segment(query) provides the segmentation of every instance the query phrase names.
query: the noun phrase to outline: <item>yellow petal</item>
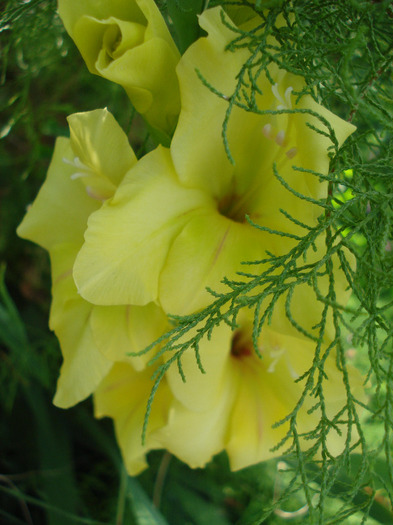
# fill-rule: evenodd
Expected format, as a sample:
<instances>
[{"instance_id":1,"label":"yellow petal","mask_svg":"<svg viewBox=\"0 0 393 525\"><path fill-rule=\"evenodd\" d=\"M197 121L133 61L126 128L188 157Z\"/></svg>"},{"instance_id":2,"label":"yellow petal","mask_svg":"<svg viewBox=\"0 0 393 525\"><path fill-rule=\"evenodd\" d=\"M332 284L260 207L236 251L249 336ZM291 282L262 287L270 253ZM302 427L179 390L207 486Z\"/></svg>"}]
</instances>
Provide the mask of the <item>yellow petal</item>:
<instances>
[{"instance_id":1,"label":"yellow petal","mask_svg":"<svg viewBox=\"0 0 393 525\"><path fill-rule=\"evenodd\" d=\"M201 38L189 48L182 58L177 69L180 84L182 109L171 147L171 151L175 167L181 182L188 186L203 188L217 198L221 197L230 183L233 171L233 167L228 160L223 144L222 133L222 126L228 102L214 94L204 85L196 73L197 68L205 79L225 95L231 95L236 83L235 77L247 56L247 52L243 50L236 54L224 51L226 45L233 37L233 33L222 24L219 10L213 9L204 12L200 17L200 25L209 32L209 38Z\"/></svg>"},{"instance_id":2,"label":"yellow petal","mask_svg":"<svg viewBox=\"0 0 393 525\"><path fill-rule=\"evenodd\" d=\"M96 417L110 416L114 419L116 434L123 456L126 467L130 475L138 475L147 465L145 455L150 450L161 447L160 441L156 438L157 431L167 423L168 411L172 398L165 381L161 383L154 400L147 430L145 445L142 445L142 431L147 401L153 384L151 380L152 370L149 369L143 372L136 372L130 365L123 363L116 363L97 389L94 396L95 412Z\"/></svg>"},{"instance_id":3,"label":"yellow petal","mask_svg":"<svg viewBox=\"0 0 393 525\"><path fill-rule=\"evenodd\" d=\"M198 366L194 350L191 347L184 352L181 359L181 363L186 382L183 382L176 363L173 363L166 374L169 385L173 394L182 405L193 412L200 412L207 411L212 405L217 403L224 388L223 384L227 372L228 362L228 356L230 351L231 329L225 324L221 324L214 329L210 340L203 338L200 343L199 348L201 363L205 373L202 373ZM196 334L196 328L195 331L187 332L187 339Z\"/></svg>"},{"instance_id":4,"label":"yellow petal","mask_svg":"<svg viewBox=\"0 0 393 525\"><path fill-rule=\"evenodd\" d=\"M141 370L145 367L146 363L152 356L150 352L139 357L131 357L126 354L133 352L140 352L157 339L170 328L167 318L159 307L153 303L143 306L97 306L93 308L91 319L91 325L95 342L103 355L112 361L125 361L131 363L136 370Z\"/></svg>"},{"instance_id":5,"label":"yellow petal","mask_svg":"<svg viewBox=\"0 0 393 525\"><path fill-rule=\"evenodd\" d=\"M271 390L271 385L265 383L265 376L252 365L248 367L243 367L239 372L238 388L228 432L228 441L226 448L230 461L231 469L236 470L271 458L280 454L274 454L270 452L271 448L278 444L285 435L287 428L274 429L270 428L275 422L286 416L289 411L288 400L293 400L293 396L286 400L285 395L281 399L276 397Z\"/></svg>"},{"instance_id":6,"label":"yellow petal","mask_svg":"<svg viewBox=\"0 0 393 525\"><path fill-rule=\"evenodd\" d=\"M54 400L54 404L63 408L67 408L77 403L90 395L110 369L112 363L100 353L95 343L90 325L90 318L93 306L85 301L78 295L72 279L72 265L75 255L75 245L64 244L57 246L51 250L51 257L52 271L54 276L52 290L53 298L51 309L50 327L54 330L60 342L63 359L60 375Z\"/></svg>"},{"instance_id":7,"label":"yellow petal","mask_svg":"<svg viewBox=\"0 0 393 525\"><path fill-rule=\"evenodd\" d=\"M135 107L154 128L169 136L173 131L180 108L179 97L179 89L175 69L180 56L162 16L153 0L131 0L127 2L119 0L106 5L102 2L93 2L86 0L59 0L59 13L69 34L73 39L91 72L102 76L123 86Z\"/></svg>"},{"instance_id":8,"label":"yellow petal","mask_svg":"<svg viewBox=\"0 0 393 525\"><path fill-rule=\"evenodd\" d=\"M59 14L68 33L72 36L73 28L79 19L85 15L100 19L105 19L111 16L124 20L133 20L142 24L147 20L139 7L138 2L126 0L113 0L109 2L90 0L59 0L58 5Z\"/></svg>"},{"instance_id":9,"label":"yellow petal","mask_svg":"<svg viewBox=\"0 0 393 525\"><path fill-rule=\"evenodd\" d=\"M74 277L81 295L90 302L103 305L124 304L144 305L157 299L159 277L166 260L171 244L190 216L210 199L201 192L182 188L176 180L168 149L158 148L140 160L130 172L113 199L106 202L98 212L90 216L85 237L85 244L77 257L74 269Z\"/></svg>"},{"instance_id":10,"label":"yellow petal","mask_svg":"<svg viewBox=\"0 0 393 525\"><path fill-rule=\"evenodd\" d=\"M242 265L242 261L253 261L266 257L266 250L274 247L274 239L247 224L239 223L222 216L215 210L208 210L190 220L173 242L161 277L159 298L165 311L174 314L187 314L204 307L213 301L213 296L206 290L206 286L220 293L230 290L221 282L224 277L237 280L242 279L235 273L240 271L247 272L251 267ZM178 287L179 275L184 284Z\"/></svg>"},{"instance_id":11,"label":"yellow petal","mask_svg":"<svg viewBox=\"0 0 393 525\"><path fill-rule=\"evenodd\" d=\"M70 133L71 146L76 158L74 162L75 170L80 166L81 173L73 174L73 178L78 178L85 186L90 194L101 200L111 197L127 171L136 163L136 158L126 135L110 112L105 109L99 109L93 111L74 114L68 117Z\"/></svg>"},{"instance_id":12,"label":"yellow petal","mask_svg":"<svg viewBox=\"0 0 393 525\"><path fill-rule=\"evenodd\" d=\"M34 241L48 250L58 242L83 242L83 235L86 225L88 216L99 207L99 203L88 196L83 185L71 180L71 176L74 170L70 164L74 156L69 140L65 138L59 138L56 142L55 149L48 172L46 180L37 197L29 209L17 231L19 236ZM65 158L69 163L63 162Z\"/></svg>"},{"instance_id":13,"label":"yellow petal","mask_svg":"<svg viewBox=\"0 0 393 525\"><path fill-rule=\"evenodd\" d=\"M171 134L175 126L179 111L178 81L175 75L175 69L178 61L178 57L164 40L157 38L152 38L139 46L127 51L118 59L109 63L104 68L101 64L97 64L97 70L103 76L123 86L136 109L154 127L165 133Z\"/></svg>"},{"instance_id":14,"label":"yellow petal","mask_svg":"<svg viewBox=\"0 0 393 525\"><path fill-rule=\"evenodd\" d=\"M164 447L186 463L192 468L203 468L212 458L216 454L222 451L225 445L228 420L235 392L234 385L229 381L224 383L216 398L211 400L210 404L203 412L196 412L186 408L179 402L173 402L169 414L168 424L157 434L162 447Z\"/></svg>"},{"instance_id":15,"label":"yellow petal","mask_svg":"<svg viewBox=\"0 0 393 525\"><path fill-rule=\"evenodd\" d=\"M232 372L238 374L238 389L228 432L228 442L226 447L232 468L236 470L281 454L286 448L273 452L270 450L277 445L290 429L288 423L272 429L274 424L288 415L300 399L305 385L304 380L300 382L294 381L311 367L315 353L315 343L304 338L287 336L265 328L259 340L259 348L264 358L260 360L254 355L232 358ZM346 389L341 372L337 371L335 356L333 352L327 359L324 368L327 378L323 383L327 417L332 418L342 410L346 402ZM321 413L319 409L309 412L318 399L307 395L297 415L297 430L299 434L312 431L320 423ZM334 454L343 449L346 437L346 424L340 426L344 435L340 436L333 430L329 435L328 443L330 452ZM357 370L348 367L349 378L354 392L364 403L365 397L362 388L362 378ZM307 448L311 446L311 441L304 441L303 446ZM322 352L326 351L326 347L322 347Z\"/></svg>"}]
</instances>

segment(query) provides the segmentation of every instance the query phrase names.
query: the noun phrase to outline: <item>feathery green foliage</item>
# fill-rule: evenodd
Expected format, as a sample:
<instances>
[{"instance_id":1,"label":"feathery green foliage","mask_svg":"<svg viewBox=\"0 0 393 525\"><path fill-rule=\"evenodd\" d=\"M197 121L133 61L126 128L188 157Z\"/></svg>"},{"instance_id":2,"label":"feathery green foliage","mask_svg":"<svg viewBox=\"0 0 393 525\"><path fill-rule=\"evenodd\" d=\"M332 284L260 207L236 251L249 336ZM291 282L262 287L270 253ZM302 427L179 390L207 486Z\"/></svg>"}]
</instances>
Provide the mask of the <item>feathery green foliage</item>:
<instances>
[{"instance_id":1,"label":"feathery green foliage","mask_svg":"<svg viewBox=\"0 0 393 525\"><path fill-rule=\"evenodd\" d=\"M330 138L332 143L329 176L313 172L315 177L329 182L328 199L316 201L294 192L274 169L276 177L288 190L320 207L321 214L317 226L302 224L299 217L292 217L282 210L286 218L303 227L305 236L296 237L297 245L284 256L269 255L262 261L245 262L245 270L235 282L224 278L229 292L218 294L211 290L213 301L207 308L193 315L173 317L174 328L144 351L148 352L158 345L159 350L150 361L152 365L165 353L170 353L155 372L155 383L148 403L144 431L147 427L150 410L161 381L169 367L176 363L185 382L181 359L184 351L193 351L200 370L204 372L199 353L200 340L210 337L215 327L224 321L234 329L239 311L246 307L254 312L253 338L255 350L259 354L257 341L264 325L268 324L278 299L283 295L286 299L286 314L293 325L304 335L315 341L315 357L311 368L299 379L304 385L303 393L294 409L284 420L290 422L290 432L279 446L292 466L293 476L285 493L262 515L267 518L296 488L304 491L308 511L306 519L311 523L333 523L346 519L360 509L354 503L365 482L372 488L379 486L370 474L383 449L390 474L381 482L388 498L392 498L391 442L392 406L392 306L391 225L392 203L389 179L392 175L392 83L393 39L391 29L393 14L389 2L285 2L281 8L261 13L265 23L248 33L233 27L234 39L228 50L249 49L249 58L238 74L237 86L231 96L220 93L198 73L202 82L217 96L228 100L228 110L223 125L223 138L229 159L233 162L226 132L233 106L258 114L296 113L302 110L261 111L256 103L257 80L262 71L267 74L270 63L305 78L307 87L299 96L307 93L358 127L356 134L339 151L333 130L320 116L321 128L317 130ZM325 305L316 336L306 331L291 310L291 298L296 287L305 282L313 289L316 299ZM373 392L377 393L372 406L366 407L352 394L348 380L347 359L343 332L366 358L360 358ZM334 351L347 393L346 407L330 420L326 414L324 395L324 364L328 355ZM297 413L307 395L315 399L314 409L321 409L321 422L311 431L299 435L296 423ZM339 258L348 285L353 291L352 308L336 303L333 262L336 254ZM355 468L352 464L353 485L341 490L342 506L332 512L327 502L344 472L351 465L351 454L354 450L362 455ZM346 422L348 437L344 451L336 458L329 453L327 443L329 433L339 422ZM365 433L365 410L371 419L384 421L384 437L378 442L367 440ZM320 261L307 264L307 256L321 235L325 236L326 251ZM334 320L335 340L325 351L321 347L328 316L331 311ZM328 275L330 284L328 294L323 297L317 286L320 275ZM372 507L372 495L362 502L365 520ZM310 440L309 450L301 451L300 440ZM268 45L268 35L274 35L279 45ZM290 235L253 225L273 235ZM339 197L349 189L352 196L347 200ZM351 261L351 254L357 258L356 272ZM359 436L354 445L349 438L354 433ZM315 461L316 450L321 451L322 459ZM286 21L285 27L278 20L282 15ZM265 263L268 269L260 271L259 266ZM389 512L386 519L393 519Z\"/></svg>"}]
</instances>

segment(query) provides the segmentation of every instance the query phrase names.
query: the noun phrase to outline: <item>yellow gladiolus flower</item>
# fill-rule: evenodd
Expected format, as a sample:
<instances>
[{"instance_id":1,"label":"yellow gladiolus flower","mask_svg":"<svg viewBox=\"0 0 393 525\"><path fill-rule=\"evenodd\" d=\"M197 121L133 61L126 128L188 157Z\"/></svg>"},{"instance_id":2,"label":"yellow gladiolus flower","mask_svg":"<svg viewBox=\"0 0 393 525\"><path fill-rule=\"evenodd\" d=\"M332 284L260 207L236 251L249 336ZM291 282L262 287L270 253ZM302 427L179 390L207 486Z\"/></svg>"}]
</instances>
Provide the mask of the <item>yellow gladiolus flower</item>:
<instances>
[{"instance_id":1,"label":"yellow gladiolus flower","mask_svg":"<svg viewBox=\"0 0 393 525\"><path fill-rule=\"evenodd\" d=\"M159 432L167 425L168 413L173 397L165 380L161 384L152 408L150 422L146 437L146 444L142 444L142 432L147 401L152 387L151 376L152 371L149 369L137 372L133 367L126 363L115 363L109 374L103 380L94 393L95 416L99 418L106 416L113 417L117 437L125 465L130 475L137 475L147 467L146 451L164 447L159 439Z\"/></svg>"},{"instance_id":2,"label":"yellow gladiolus flower","mask_svg":"<svg viewBox=\"0 0 393 525\"><path fill-rule=\"evenodd\" d=\"M256 98L260 115L234 106L226 133L234 164L229 161L222 140L222 126L240 69L249 56L243 47L232 53L225 50L235 34L222 23L220 8L204 12L199 21L208 34L189 47L177 69L183 107L170 149L160 146L137 161L124 133L106 109L69 116L70 139L58 139L46 181L18 230L20 236L35 241L49 251L52 265L53 295L50 324L59 338L64 359L55 400L57 406L67 407L94 393L96 417L112 416L128 472L135 475L146 467L146 452L156 448L166 448L192 467L203 467L214 455L226 449L233 469L239 469L281 453L271 450L288 434L288 422L273 429L273 425L293 411L304 389L306 374L315 360L315 343L299 334L285 317L285 297L277 302L271 326L264 328L258 340L259 360L252 345L252 321L241 311L235 332L223 322L200 345L199 351L206 374L201 374L192 351L186 351L181 358L186 383L174 365L165 373L153 403L145 443L140 442L147 401L152 386L150 369L146 368L147 356L130 357L126 354L140 351L168 329L167 313L188 314L207 306L213 300L206 287L222 292L227 290L221 278L237 279L237 272L245 269L241 262L265 259L266 252L285 255L304 233L299 222L287 220L280 208L306 225L316 226L319 210L311 201L326 198L327 186L312 173L328 174L332 130L339 146L355 129L305 95L299 99L294 95L304 87L303 80L272 65L268 75L260 74ZM60 0L60 12L91 70L127 77L132 60L129 48L158 23L148 0L94 4L85 0L69 9L70 2ZM333 427L326 443L331 454L339 453L346 438L346 386L331 346L331 320L327 319L321 351L325 375L309 379L315 384L320 378L325 391L324 417L334 421L342 436ZM309 331L321 318L321 304L307 284L297 286L291 303L300 324ZM296 416L299 434L318 428L322 407L314 407L315 399L310 390ZM168 102L155 106L160 97L145 87L152 96L144 116L168 131ZM347 367L353 395L363 400L361 375ZM307 259L308 265L322 258L324 238L315 242L316 252ZM337 301L346 296L336 260ZM328 276L321 276L317 285L322 295L328 290ZM246 216L259 226L289 235L277 235L252 227ZM215 94L201 81L200 74L217 90ZM140 90L125 86L132 98ZM145 47L140 60L150 56ZM302 200L285 186L306 197ZM274 165L284 184L274 175Z\"/></svg>"},{"instance_id":3,"label":"yellow gladiolus flower","mask_svg":"<svg viewBox=\"0 0 393 525\"><path fill-rule=\"evenodd\" d=\"M180 56L163 18L153 0L115 0L108 2L92 2L88 0L59 0L59 13L65 27L81 53L90 72L99 75L123 86L136 109L155 128L170 136L175 126L180 107L178 82L175 71Z\"/></svg>"},{"instance_id":4,"label":"yellow gladiolus flower","mask_svg":"<svg viewBox=\"0 0 393 525\"><path fill-rule=\"evenodd\" d=\"M201 374L192 351L186 351L182 357L182 366L187 382L182 381L176 366L170 368L157 391L147 435L151 448L165 448L193 468L203 467L219 452L227 450L232 470L236 470L278 456L291 444L291 439L283 449L273 450L289 432L289 421L275 428L275 424L289 415L301 398L307 378L296 382L313 364L316 344L301 337L285 336L266 327L259 338L259 350L264 358L258 359L252 344L252 323L244 317L234 333L225 323L213 331L211 340L202 340L200 347L200 355L206 374ZM149 393L147 372L138 373L126 363L116 365L97 389L94 397L97 416L111 416L114 420L117 436L129 473L136 474L145 466L144 451L140 438L142 430L146 400ZM347 433L345 421L346 392L342 373L337 368L334 353L326 357L327 346L322 346L321 357L325 360L323 385L325 405L323 414L332 421L336 418L340 421L327 435L326 445L332 456L342 452ZM317 429L321 419L321 408L313 408L319 399L309 392L297 414L297 427L299 434ZM348 365L347 370L353 396L365 402L362 376ZM317 372L311 380L314 387L319 379ZM309 441L302 445L309 448L313 443ZM352 428L352 438L356 437L356 430Z\"/></svg>"},{"instance_id":5,"label":"yellow gladiolus flower","mask_svg":"<svg viewBox=\"0 0 393 525\"><path fill-rule=\"evenodd\" d=\"M105 307L97 307L85 301L78 293L72 277L72 270L75 258L82 244L88 217L102 206L103 201L111 196L127 171L137 162L126 136L111 114L105 109L71 115L68 119L70 130L70 139L58 138L46 181L18 229L18 234L22 237L34 241L49 251L51 259L53 300L51 305L50 326L59 338L64 360L54 402L59 406L68 407L90 395L110 369L114 360L129 360L125 354L132 349L142 349L165 330L166 320L159 308L152 304L145 307L120 306L112 308L109 313ZM144 360L132 359L133 366L138 369L144 368Z\"/></svg>"},{"instance_id":6,"label":"yellow gladiolus flower","mask_svg":"<svg viewBox=\"0 0 393 525\"><path fill-rule=\"evenodd\" d=\"M278 255L287 253L295 241L290 238L272 235L251 226L246 219L247 214L256 224L293 235L304 235L304 230L289 220L280 212L280 208L304 223L314 226L321 209L289 192L274 176L273 163L286 183L301 195L317 200L326 197L327 185L309 171L328 174L330 141L327 127L315 115L328 122L340 144L356 129L315 102L311 96L305 95L299 101L292 92L305 87L302 79L272 66L270 72L273 85L263 73L259 77L259 87L262 93L256 97L259 109L270 111L290 111L276 114L256 114L234 107L228 125L228 142L235 164L229 161L222 141L222 126L230 97L235 87L237 74L248 57L248 51L242 48L233 53L225 50L235 34L222 23L219 8L203 12L199 22L209 35L190 46L179 63L178 70L182 100L182 109L170 149L160 148L146 155L125 177L112 199L90 217L83 246L76 260L74 276L80 294L91 303L103 305L159 303L167 313L188 314L206 306L212 299L205 287L221 292L226 290L221 278L236 279L236 272L244 270L240 262L265 259L267 250ZM224 94L221 98L204 85L198 76L196 70L215 88ZM290 113L294 109L301 109L302 113ZM310 125L320 129L322 133L316 132Z\"/></svg>"}]
</instances>

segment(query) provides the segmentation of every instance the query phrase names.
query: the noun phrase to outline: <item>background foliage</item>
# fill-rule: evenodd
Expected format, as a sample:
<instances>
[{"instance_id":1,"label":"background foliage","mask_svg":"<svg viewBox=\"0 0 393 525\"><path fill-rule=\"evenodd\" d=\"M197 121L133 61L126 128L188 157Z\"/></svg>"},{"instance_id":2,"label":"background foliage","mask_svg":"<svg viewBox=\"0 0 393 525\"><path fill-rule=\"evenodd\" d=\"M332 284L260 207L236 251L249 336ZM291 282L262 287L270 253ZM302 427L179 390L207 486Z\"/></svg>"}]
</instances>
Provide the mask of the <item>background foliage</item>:
<instances>
[{"instance_id":1,"label":"background foliage","mask_svg":"<svg viewBox=\"0 0 393 525\"><path fill-rule=\"evenodd\" d=\"M341 347L347 358L355 361L369 379L370 403L362 422L364 445L363 454L349 454L324 466L293 456L230 473L225 455L220 455L204 470L192 470L162 451L149 454L151 468L134 480L124 473L110 422L93 420L90 400L64 412L50 405L61 360L57 341L47 328L50 297L49 262L43 250L16 237L15 230L43 181L57 135L67 135L66 115L107 106L128 133L140 156L153 145L142 122L134 114L124 93L115 85L89 74L58 18L54 0L12 0L5 4L0 21L1 88L0 93L0 167L1 171L0 246L2 265L0 296L0 413L0 516L3 523L66 524L227 524L338 523L392 523L393 474L392 455L393 398L392 309L393 304L392 169L393 93L392 72L393 50L393 10L390 1L352 0L325 2L321 0L296 0L292 2L268 2L272 7L264 29L253 39L246 35L235 45L244 45L305 78L309 87L315 89L322 103L357 126L357 132L334 160L329 178L331 186L329 205L333 231L342 230L344 242L357 257L357 271L348 277L354 293L346 313L340 315ZM160 5L172 17L174 34L182 51L199 35L196 14L207 2L167 0ZM263 34L273 31L281 46L276 49L263 47ZM273 21L280 11L287 17L289 29L277 30ZM256 0L257 8L265 2Z\"/></svg>"}]
</instances>

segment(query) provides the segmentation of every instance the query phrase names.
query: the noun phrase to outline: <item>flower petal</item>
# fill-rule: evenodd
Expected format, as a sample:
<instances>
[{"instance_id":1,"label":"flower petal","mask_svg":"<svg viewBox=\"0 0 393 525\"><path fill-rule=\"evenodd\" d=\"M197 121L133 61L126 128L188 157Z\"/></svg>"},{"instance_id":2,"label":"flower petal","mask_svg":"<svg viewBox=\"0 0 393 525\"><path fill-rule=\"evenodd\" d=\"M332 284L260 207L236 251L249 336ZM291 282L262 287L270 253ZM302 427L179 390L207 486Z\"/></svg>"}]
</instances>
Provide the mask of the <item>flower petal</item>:
<instances>
[{"instance_id":1,"label":"flower petal","mask_svg":"<svg viewBox=\"0 0 393 525\"><path fill-rule=\"evenodd\" d=\"M182 58L177 69L181 94L181 113L171 147L171 151L175 167L181 182L187 186L203 188L216 198L220 198L226 191L232 177L233 167L227 158L222 139L222 127L228 102L214 94L202 82L196 72L196 68L212 86L226 95L231 95L236 83L235 78L248 54L244 49L238 53L224 52L226 44L233 38L233 33L221 23L220 10L213 9L204 12L199 18L201 26L209 32L209 37L200 39L189 48Z\"/></svg>"},{"instance_id":2,"label":"flower petal","mask_svg":"<svg viewBox=\"0 0 393 525\"><path fill-rule=\"evenodd\" d=\"M232 468L237 470L278 455L286 449L271 451L286 435L289 429L289 422L272 429L274 424L289 415L301 398L305 385L305 380L294 382L312 366L315 354L315 343L307 339L283 335L265 327L259 339L259 348L263 356L263 360L257 360L257 356L250 356L243 359L234 359L232 363L233 373L237 373L239 377L238 389L228 433L229 439L226 447ZM327 377L323 382L324 390L325 413L327 417L333 418L341 412L346 403L346 389L342 373L337 369L334 355L332 352L325 360L324 370ZM319 399L309 392L298 411L296 420L299 433L309 432L319 425L321 418L320 409L311 410ZM329 450L333 455L343 448L346 437L346 423L339 425L342 432L341 436L333 430L329 433L328 442ZM356 369L348 367L348 376L354 391L364 403L365 397L362 388L362 377ZM313 444L307 441L304 445L308 448ZM345 415L341 415L340 420L345 422ZM326 347L322 347L322 352L326 351ZM315 383L318 379L316 370Z\"/></svg>"},{"instance_id":3,"label":"flower petal","mask_svg":"<svg viewBox=\"0 0 393 525\"><path fill-rule=\"evenodd\" d=\"M154 0L130 0L126 2L119 0L106 5L102 2L94 2L87 0L59 0L59 13L68 32L76 44L90 71L123 86L135 107L151 125L161 131L167 139L173 132L179 111L179 89L175 69L180 57L179 53L162 16Z\"/></svg>"},{"instance_id":4,"label":"flower petal","mask_svg":"<svg viewBox=\"0 0 393 525\"><path fill-rule=\"evenodd\" d=\"M69 140L65 138L57 138L55 149L48 172L46 180L39 193L17 230L19 236L36 242L48 250L58 242L83 242L83 235L86 225L88 216L99 207L99 203L88 196L83 185L70 179L74 169L62 159L72 161L74 156Z\"/></svg>"},{"instance_id":5,"label":"flower petal","mask_svg":"<svg viewBox=\"0 0 393 525\"><path fill-rule=\"evenodd\" d=\"M200 468L205 467L215 454L220 452L224 449L228 421L235 391L231 382L227 381L221 385L221 389L216 397L204 411L196 412L186 408L179 402L173 402L170 409L168 423L158 434L158 438L162 446L193 468Z\"/></svg>"},{"instance_id":6,"label":"flower petal","mask_svg":"<svg viewBox=\"0 0 393 525\"><path fill-rule=\"evenodd\" d=\"M146 444L142 446L142 431L147 402L153 383L151 379L152 371L137 372L129 365L125 363L116 363L97 389L94 396L95 413L96 417L110 416L114 419L116 434L123 456L126 467L130 475L137 475L147 467L145 455L150 449L161 448L161 444L156 435L160 428L164 427L167 422L168 412L172 397L164 379L161 383L154 400L148 423L146 438Z\"/></svg>"},{"instance_id":7,"label":"flower petal","mask_svg":"<svg viewBox=\"0 0 393 525\"><path fill-rule=\"evenodd\" d=\"M219 293L229 290L227 286L221 282L224 277L237 280L242 279L235 273L241 271L248 271L249 267L242 265L242 261L252 261L261 259L266 256L266 249L274 249L274 240L263 232L259 231L248 224L241 224L222 216L215 210L208 210L190 220L173 242L161 276L159 297L163 308L167 313L183 315L190 313L206 306L213 301L213 296L206 290L206 286ZM183 286L176 286L180 275L182 280Z\"/></svg>"},{"instance_id":8,"label":"flower petal","mask_svg":"<svg viewBox=\"0 0 393 525\"><path fill-rule=\"evenodd\" d=\"M79 253L74 268L74 277L80 294L91 303L104 305L121 304L143 305L157 299L159 276L164 265L172 242L191 215L210 199L200 191L185 189L179 186L176 180L168 150L160 147L140 160L117 191L114 198L106 202L100 210L90 216L85 237L85 244Z\"/></svg>"},{"instance_id":9,"label":"flower petal","mask_svg":"<svg viewBox=\"0 0 393 525\"><path fill-rule=\"evenodd\" d=\"M91 326L96 344L104 356L111 361L122 361L129 362L137 370L142 370L152 357L150 353L135 357L130 357L128 353L142 351L169 329L167 318L159 307L152 302L145 306L97 306L93 308L91 319Z\"/></svg>"},{"instance_id":10,"label":"flower petal","mask_svg":"<svg viewBox=\"0 0 393 525\"><path fill-rule=\"evenodd\" d=\"M60 342L63 358L63 363L58 381L54 404L63 408L67 408L86 398L92 393L109 370L112 364L98 349L95 343L90 325L90 317L94 306L86 302L78 295L72 277L72 263L75 257L75 245L65 244L58 245L51 250L51 259L53 278L53 285L52 289L53 299L51 307L50 326L55 332Z\"/></svg>"},{"instance_id":11,"label":"flower petal","mask_svg":"<svg viewBox=\"0 0 393 525\"><path fill-rule=\"evenodd\" d=\"M100 177L106 180L108 185L112 182L112 193L108 196L112 196L116 188L120 183L127 171L135 164L137 160L126 135L111 113L104 109L99 109L93 111L73 114L67 118L70 129L70 136L73 152L78 159L92 170L96 178ZM93 180L90 184L94 184Z\"/></svg>"},{"instance_id":12,"label":"flower petal","mask_svg":"<svg viewBox=\"0 0 393 525\"><path fill-rule=\"evenodd\" d=\"M186 380L184 383L175 362L172 364L166 374L167 380L173 394L184 407L193 412L200 412L208 410L212 405L217 403L223 389L223 383L228 364L228 356L230 351L231 331L230 327L225 324L221 324L214 329L210 339L204 338L200 341L199 352L202 366L205 373L202 373L198 366L194 350L190 348L184 352L181 358L181 365ZM197 327L194 332L187 332L187 340L196 333Z\"/></svg>"}]
</instances>

